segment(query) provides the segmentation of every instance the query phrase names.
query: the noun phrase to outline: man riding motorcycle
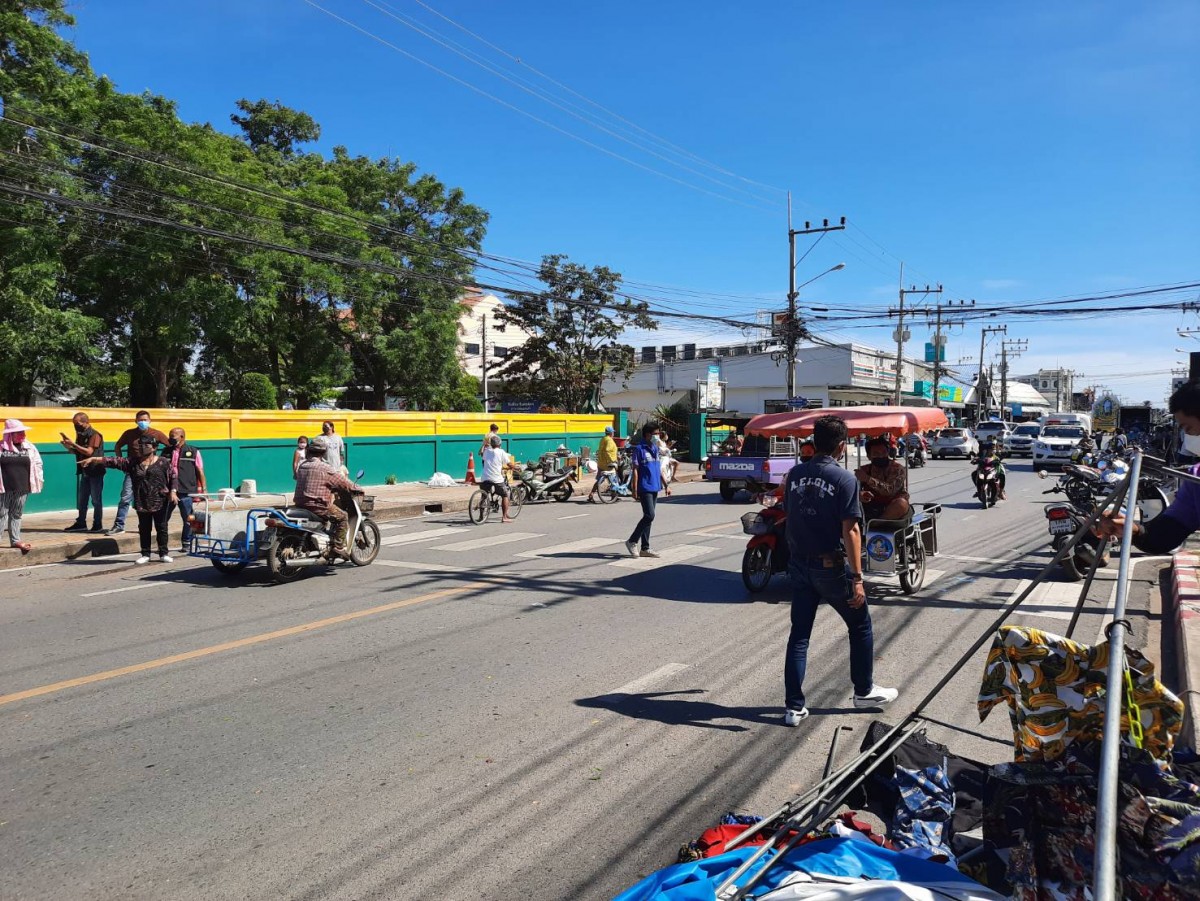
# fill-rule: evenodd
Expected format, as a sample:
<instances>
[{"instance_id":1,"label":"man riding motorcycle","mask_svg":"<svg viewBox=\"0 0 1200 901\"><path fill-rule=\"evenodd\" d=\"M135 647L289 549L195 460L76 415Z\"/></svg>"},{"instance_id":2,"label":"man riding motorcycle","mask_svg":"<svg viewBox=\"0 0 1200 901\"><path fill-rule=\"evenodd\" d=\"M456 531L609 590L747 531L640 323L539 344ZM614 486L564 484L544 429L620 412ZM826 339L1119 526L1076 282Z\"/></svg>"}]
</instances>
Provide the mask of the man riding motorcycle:
<instances>
[{"instance_id":1,"label":"man riding motorcycle","mask_svg":"<svg viewBox=\"0 0 1200 901\"><path fill-rule=\"evenodd\" d=\"M1085 457L1096 453L1096 444L1090 436L1085 434L1080 440L1071 455L1072 462L1077 463L1081 463Z\"/></svg>"},{"instance_id":2,"label":"man riding motorcycle","mask_svg":"<svg viewBox=\"0 0 1200 901\"><path fill-rule=\"evenodd\" d=\"M1007 500L1005 491L1006 479L1006 472L1000 455L997 449L994 439L988 438L981 447L975 470L970 474L977 491L979 490L980 471L986 463L990 462L996 472L998 491L998 500Z\"/></svg>"},{"instance_id":3,"label":"man riding motorcycle","mask_svg":"<svg viewBox=\"0 0 1200 901\"><path fill-rule=\"evenodd\" d=\"M334 494L353 494L359 490L349 479L329 466L325 461L329 446L324 437L318 436L309 440L305 452L305 459L296 469L296 488L293 499L293 505L303 508L318 518L332 520L334 524L331 544L333 551L343 557L349 558L349 551L347 547L348 515L344 507L337 504L334 499Z\"/></svg>"}]
</instances>

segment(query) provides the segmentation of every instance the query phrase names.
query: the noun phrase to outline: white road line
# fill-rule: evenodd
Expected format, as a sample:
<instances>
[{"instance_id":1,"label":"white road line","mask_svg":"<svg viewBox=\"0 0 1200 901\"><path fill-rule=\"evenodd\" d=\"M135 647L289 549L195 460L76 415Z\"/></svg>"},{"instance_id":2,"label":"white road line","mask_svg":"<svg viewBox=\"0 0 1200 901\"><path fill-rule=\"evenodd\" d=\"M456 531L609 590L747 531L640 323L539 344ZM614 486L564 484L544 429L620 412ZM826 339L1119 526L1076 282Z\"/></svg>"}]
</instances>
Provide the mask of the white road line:
<instances>
[{"instance_id":1,"label":"white road line","mask_svg":"<svg viewBox=\"0 0 1200 901\"><path fill-rule=\"evenodd\" d=\"M590 538L519 553L514 556L525 558L545 558L587 551L591 551L617 544L622 543L623 539Z\"/></svg>"},{"instance_id":2,"label":"white road line","mask_svg":"<svg viewBox=\"0 0 1200 901\"><path fill-rule=\"evenodd\" d=\"M968 521L976 518L978 514L970 514L963 517L961 521Z\"/></svg>"},{"instance_id":3,"label":"white road line","mask_svg":"<svg viewBox=\"0 0 1200 901\"><path fill-rule=\"evenodd\" d=\"M85 598L118 593L143 589L144 588L152 587L162 583L148 582L141 582L136 584L118 588L98 591L80 594Z\"/></svg>"},{"instance_id":4,"label":"white road line","mask_svg":"<svg viewBox=\"0 0 1200 901\"><path fill-rule=\"evenodd\" d=\"M689 665L678 663L669 663L618 688L606 693L606 695L627 695L640 692L657 682L689 668Z\"/></svg>"},{"instance_id":5,"label":"white road line","mask_svg":"<svg viewBox=\"0 0 1200 901\"><path fill-rule=\"evenodd\" d=\"M1026 615L1052 618L1069 621L1078 602L1082 583L1044 582L1035 588L1014 612L1014 615ZM1101 603L1091 596L1085 604L1083 612L1087 614L1100 614L1104 616L1111 616L1112 608L1108 602ZM1018 582L1007 602L1011 604L1029 585L1032 580L1024 579Z\"/></svg>"},{"instance_id":6,"label":"white road line","mask_svg":"<svg viewBox=\"0 0 1200 901\"><path fill-rule=\"evenodd\" d=\"M421 571L456 573L468 572L466 568L457 566L427 562L407 562L376 558L373 565Z\"/></svg>"},{"instance_id":7,"label":"white road line","mask_svg":"<svg viewBox=\"0 0 1200 901\"><path fill-rule=\"evenodd\" d=\"M702 535L706 536L717 531L732 528L740 524L736 522L724 522L688 533L694 535Z\"/></svg>"},{"instance_id":8,"label":"white road line","mask_svg":"<svg viewBox=\"0 0 1200 901\"><path fill-rule=\"evenodd\" d=\"M965 562L990 564L1008 562L1010 561L999 558L988 558L973 556L938 553L937 558Z\"/></svg>"},{"instance_id":9,"label":"white road line","mask_svg":"<svg viewBox=\"0 0 1200 901\"><path fill-rule=\"evenodd\" d=\"M607 565L616 567L639 570L656 568L662 566L669 565L699 556L719 549L715 547L700 545L678 545L661 550L659 558L640 557L636 558L627 557L613 562Z\"/></svg>"},{"instance_id":10,"label":"white road line","mask_svg":"<svg viewBox=\"0 0 1200 901\"><path fill-rule=\"evenodd\" d=\"M735 533L714 533L702 531L691 531L686 533L687 535L708 538L730 539L740 541L748 541L750 537L741 532Z\"/></svg>"},{"instance_id":11,"label":"white road line","mask_svg":"<svg viewBox=\"0 0 1200 901\"><path fill-rule=\"evenodd\" d=\"M922 586L922 591L927 588L943 576L945 575L945 571L927 568ZM883 582L893 584L899 584L899 579L898 575L891 575L873 574L869 572L866 575L868 583L873 582Z\"/></svg>"},{"instance_id":12,"label":"white road line","mask_svg":"<svg viewBox=\"0 0 1200 901\"><path fill-rule=\"evenodd\" d=\"M430 531L401 535L389 536L381 539L380 546L391 546L408 544L440 539L448 537L453 532L448 529L439 529Z\"/></svg>"},{"instance_id":13,"label":"white road line","mask_svg":"<svg viewBox=\"0 0 1200 901\"><path fill-rule=\"evenodd\" d=\"M513 532L506 532L458 542L450 544L433 546L429 550L442 551L467 551L531 539L544 537L543 533Z\"/></svg>"},{"instance_id":14,"label":"white road line","mask_svg":"<svg viewBox=\"0 0 1200 901\"><path fill-rule=\"evenodd\" d=\"M565 516L557 517L558 521L567 520L589 516L591 513L581 513Z\"/></svg>"},{"instance_id":15,"label":"white road line","mask_svg":"<svg viewBox=\"0 0 1200 901\"><path fill-rule=\"evenodd\" d=\"M66 564L60 563L49 563L45 564L39 564L17 567L12 567L2 571L6 573L10 573L59 566Z\"/></svg>"}]
</instances>

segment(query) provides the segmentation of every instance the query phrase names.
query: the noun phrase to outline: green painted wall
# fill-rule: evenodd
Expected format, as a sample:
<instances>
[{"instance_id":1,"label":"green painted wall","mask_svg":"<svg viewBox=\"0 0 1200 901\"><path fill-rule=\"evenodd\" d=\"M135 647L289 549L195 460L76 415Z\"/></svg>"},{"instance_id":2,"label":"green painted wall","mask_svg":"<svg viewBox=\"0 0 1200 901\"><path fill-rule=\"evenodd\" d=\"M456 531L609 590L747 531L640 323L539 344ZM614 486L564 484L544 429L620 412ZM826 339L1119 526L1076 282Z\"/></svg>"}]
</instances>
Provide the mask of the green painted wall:
<instances>
[{"instance_id":1,"label":"green painted wall","mask_svg":"<svg viewBox=\"0 0 1200 901\"><path fill-rule=\"evenodd\" d=\"M479 450L480 436L425 436L396 437L382 436L344 438L347 448L347 465L353 475L359 468L366 470L363 485L382 485L391 474L400 482L425 481L437 470L462 480L466 472L468 455ZM295 445L294 438L188 442L202 451L208 487L212 492L222 487L238 487L243 479L255 479L260 492L290 492L294 486L290 465ZM26 512L74 511L76 503L75 456L57 444L37 444L45 466L45 487L42 493L29 497ZM505 448L520 460L530 460L565 443L573 452L585 445L596 447L600 436L577 433L505 436ZM111 525L118 504L123 475L118 471L106 470L104 498L104 522ZM107 443L106 454L112 454L112 443Z\"/></svg>"}]
</instances>

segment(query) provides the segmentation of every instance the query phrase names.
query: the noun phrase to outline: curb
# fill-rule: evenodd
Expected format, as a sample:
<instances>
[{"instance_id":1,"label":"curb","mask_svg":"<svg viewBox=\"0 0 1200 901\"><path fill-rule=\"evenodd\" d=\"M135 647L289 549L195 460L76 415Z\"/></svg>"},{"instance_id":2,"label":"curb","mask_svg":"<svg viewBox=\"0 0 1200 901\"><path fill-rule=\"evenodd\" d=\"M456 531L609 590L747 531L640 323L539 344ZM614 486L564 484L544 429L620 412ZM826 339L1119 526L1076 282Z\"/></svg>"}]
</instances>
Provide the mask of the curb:
<instances>
[{"instance_id":1,"label":"curb","mask_svg":"<svg viewBox=\"0 0 1200 901\"><path fill-rule=\"evenodd\" d=\"M1172 568L1172 590L1173 608L1170 622L1175 630L1175 644L1178 667L1178 682L1181 697L1185 703L1185 713L1179 741L1180 745L1196 750L1200 747L1200 555L1190 552L1181 552L1173 555Z\"/></svg>"}]
</instances>

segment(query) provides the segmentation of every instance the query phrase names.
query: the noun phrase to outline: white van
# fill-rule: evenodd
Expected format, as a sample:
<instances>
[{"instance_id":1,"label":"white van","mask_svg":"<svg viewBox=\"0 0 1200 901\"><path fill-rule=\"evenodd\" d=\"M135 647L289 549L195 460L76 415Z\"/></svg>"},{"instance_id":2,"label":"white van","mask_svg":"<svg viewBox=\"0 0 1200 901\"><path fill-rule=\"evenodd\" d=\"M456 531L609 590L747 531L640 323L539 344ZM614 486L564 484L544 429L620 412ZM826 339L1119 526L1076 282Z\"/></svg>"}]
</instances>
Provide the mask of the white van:
<instances>
[{"instance_id":1,"label":"white van","mask_svg":"<svg viewBox=\"0 0 1200 901\"><path fill-rule=\"evenodd\" d=\"M1075 412L1054 412L1042 416L1038 423L1044 427L1048 425L1078 425L1090 434L1093 428L1091 414Z\"/></svg>"}]
</instances>

